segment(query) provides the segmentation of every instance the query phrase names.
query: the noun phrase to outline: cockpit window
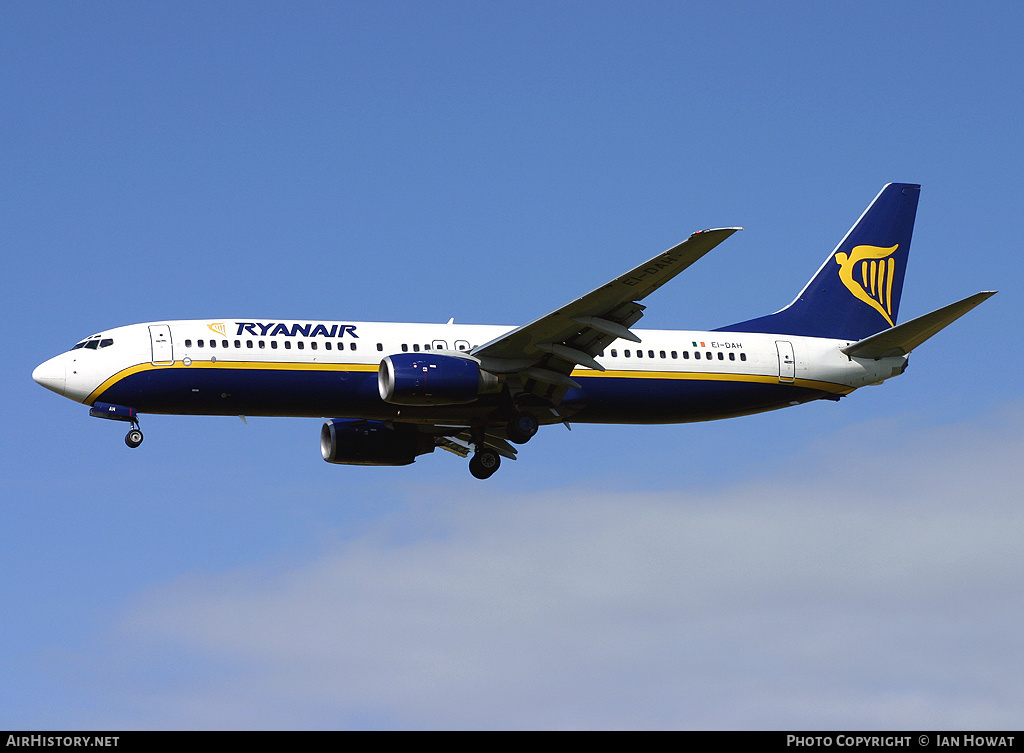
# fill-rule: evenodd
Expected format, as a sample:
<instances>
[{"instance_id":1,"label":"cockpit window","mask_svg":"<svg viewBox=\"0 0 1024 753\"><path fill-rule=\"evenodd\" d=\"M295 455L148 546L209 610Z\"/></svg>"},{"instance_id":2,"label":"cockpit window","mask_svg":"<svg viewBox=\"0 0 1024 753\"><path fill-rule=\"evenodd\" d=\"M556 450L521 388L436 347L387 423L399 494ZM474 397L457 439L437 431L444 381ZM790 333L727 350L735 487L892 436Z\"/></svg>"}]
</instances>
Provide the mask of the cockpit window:
<instances>
[{"instance_id":1,"label":"cockpit window","mask_svg":"<svg viewBox=\"0 0 1024 753\"><path fill-rule=\"evenodd\" d=\"M114 341L112 338L103 338L99 335L95 335L91 337L79 342L70 349L73 350L84 348L91 349L104 348L113 345Z\"/></svg>"}]
</instances>

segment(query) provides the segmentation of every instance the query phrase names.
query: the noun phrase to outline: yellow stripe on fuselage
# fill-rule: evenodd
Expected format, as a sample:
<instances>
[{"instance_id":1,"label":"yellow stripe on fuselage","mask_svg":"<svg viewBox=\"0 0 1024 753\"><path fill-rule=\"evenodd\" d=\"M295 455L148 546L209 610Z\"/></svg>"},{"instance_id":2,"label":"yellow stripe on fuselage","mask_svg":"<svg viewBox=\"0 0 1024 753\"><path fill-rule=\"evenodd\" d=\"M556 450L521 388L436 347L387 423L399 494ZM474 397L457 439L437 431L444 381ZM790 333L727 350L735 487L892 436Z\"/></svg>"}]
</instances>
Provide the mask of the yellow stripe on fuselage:
<instances>
[{"instance_id":1,"label":"yellow stripe on fuselage","mask_svg":"<svg viewBox=\"0 0 1024 753\"><path fill-rule=\"evenodd\" d=\"M576 369L571 374L572 378L604 377L642 379L713 381L776 384L780 383L778 375L765 375L716 372L643 371L639 370L628 371L608 370L604 372ZM854 388L842 384L798 378L795 382L797 386L840 394L850 393ZM792 381L786 385L793 385Z\"/></svg>"},{"instance_id":2,"label":"yellow stripe on fuselage","mask_svg":"<svg viewBox=\"0 0 1024 753\"><path fill-rule=\"evenodd\" d=\"M132 375L146 371L175 368L180 369L189 369L195 367L206 369L258 370L325 371L366 372L377 372L379 367L375 364L333 363L318 363L314 362L302 363L275 362L231 361L224 360L210 361L193 360L187 367L182 361L176 361L171 364L156 365L146 362L124 369L108 378L95 389L83 402L89 406L106 390L118 382Z\"/></svg>"},{"instance_id":3,"label":"yellow stripe on fuselage","mask_svg":"<svg viewBox=\"0 0 1024 753\"><path fill-rule=\"evenodd\" d=\"M226 369L264 371L269 370L314 371L377 372L379 367L375 364L344 363L227 361L204 361L194 360L187 366L180 361L164 365L157 365L147 362L126 368L106 379L83 402L90 406L104 391L125 378L144 371L174 368L186 369L196 367L206 369ZM610 370L600 372L588 369L574 369L571 378L601 378L712 381L773 384L779 384L778 376L716 372L674 371ZM798 378L795 382L786 384L838 394L846 394L853 391L852 387L835 383Z\"/></svg>"}]
</instances>

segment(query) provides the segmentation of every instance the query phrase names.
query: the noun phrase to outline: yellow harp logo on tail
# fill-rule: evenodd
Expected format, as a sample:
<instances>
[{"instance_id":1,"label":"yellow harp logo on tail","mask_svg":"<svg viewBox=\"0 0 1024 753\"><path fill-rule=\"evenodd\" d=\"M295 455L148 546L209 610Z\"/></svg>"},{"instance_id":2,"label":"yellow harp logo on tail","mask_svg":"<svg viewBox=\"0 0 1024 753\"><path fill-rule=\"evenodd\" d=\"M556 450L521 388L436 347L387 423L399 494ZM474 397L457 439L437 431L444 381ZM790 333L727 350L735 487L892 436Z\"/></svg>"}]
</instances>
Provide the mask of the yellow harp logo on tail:
<instances>
[{"instance_id":1,"label":"yellow harp logo on tail","mask_svg":"<svg viewBox=\"0 0 1024 753\"><path fill-rule=\"evenodd\" d=\"M847 289L858 299L869 305L881 314L890 326L894 326L892 318L892 289L895 272L895 260L891 257L899 244L888 248L866 245L855 246L849 255L842 251L835 255L835 260L839 265L839 277Z\"/></svg>"}]
</instances>

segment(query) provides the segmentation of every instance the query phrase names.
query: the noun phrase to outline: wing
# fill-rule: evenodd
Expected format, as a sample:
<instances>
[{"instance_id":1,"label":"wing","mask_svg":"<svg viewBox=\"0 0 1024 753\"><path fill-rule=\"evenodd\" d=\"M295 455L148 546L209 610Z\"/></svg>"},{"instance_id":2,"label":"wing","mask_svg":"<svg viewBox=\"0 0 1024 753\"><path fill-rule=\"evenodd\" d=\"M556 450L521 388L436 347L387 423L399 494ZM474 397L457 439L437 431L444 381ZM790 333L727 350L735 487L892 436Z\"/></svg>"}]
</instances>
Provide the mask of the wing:
<instances>
[{"instance_id":1,"label":"wing","mask_svg":"<svg viewBox=\"0 0 1024 753\"><path fill-rule=\"evenodd\" d=\"M493 372L518 376L524 390L555 404L561 401L567 389L580 386L569 375L577 365L596 370L605 370L594 358L617 338L640 343L640 339L628 329L642 317L644 308L639 302L696 261L740 228L723 228L697 232L681 243L581 297L541 317L473 350L472 354L480 359L482 368Z\"/></svg>"}]
</instances>

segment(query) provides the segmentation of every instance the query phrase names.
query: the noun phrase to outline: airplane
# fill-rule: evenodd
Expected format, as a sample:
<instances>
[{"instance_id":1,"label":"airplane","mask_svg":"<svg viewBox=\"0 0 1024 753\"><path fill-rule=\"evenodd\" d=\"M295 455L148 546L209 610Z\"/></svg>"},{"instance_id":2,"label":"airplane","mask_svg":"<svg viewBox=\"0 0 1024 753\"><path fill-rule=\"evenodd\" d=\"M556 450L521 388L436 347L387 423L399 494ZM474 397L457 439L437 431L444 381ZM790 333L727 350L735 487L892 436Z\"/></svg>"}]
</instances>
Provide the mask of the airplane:
<instances>
[{"instance_id":1,"label":"airplane","mask_svg":"<svg viewBox=\"0 0 1024 753\"><path fill-rule=\"evenodd\" d=\"M154 322L117 327L91 336L35 368L31 377L43 387L90 407L91 416L131 423L124 442L134 449L143 442L139 414L326 417L321 429L321 454L328 463L379 466L406 465L439 447L469 460L469 469L475 478L488 478L544 425L579 423L658 424L704 421L752 414L822 399L838 400L862 386L879 384L906 371L909 352L996 292L983 291L902 324L897 318L920 190L917 184L889 183L880 192L791 304L775 313L708 331L633 330L646 308L640 302L741 228L706 229L581 297L523 326L280 320L233 318Z\"/></svg>"}]
</instances>

